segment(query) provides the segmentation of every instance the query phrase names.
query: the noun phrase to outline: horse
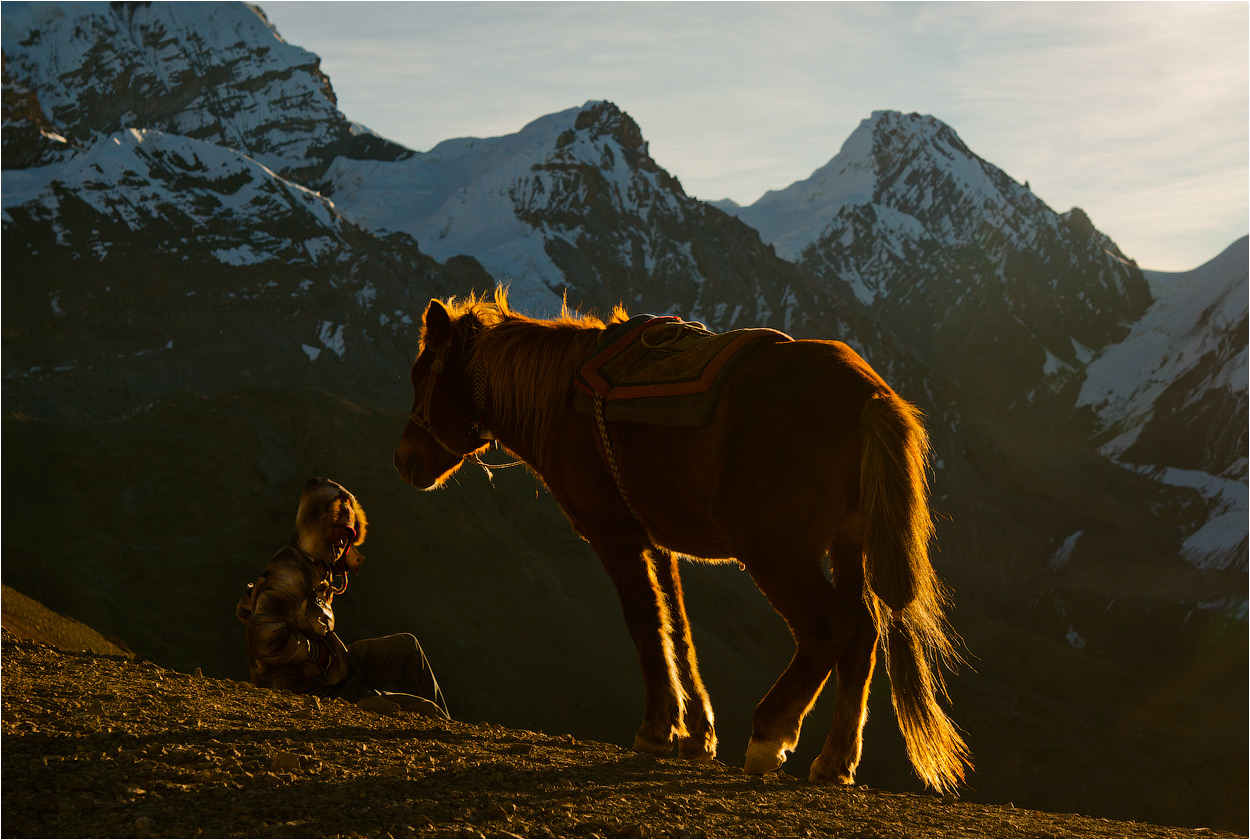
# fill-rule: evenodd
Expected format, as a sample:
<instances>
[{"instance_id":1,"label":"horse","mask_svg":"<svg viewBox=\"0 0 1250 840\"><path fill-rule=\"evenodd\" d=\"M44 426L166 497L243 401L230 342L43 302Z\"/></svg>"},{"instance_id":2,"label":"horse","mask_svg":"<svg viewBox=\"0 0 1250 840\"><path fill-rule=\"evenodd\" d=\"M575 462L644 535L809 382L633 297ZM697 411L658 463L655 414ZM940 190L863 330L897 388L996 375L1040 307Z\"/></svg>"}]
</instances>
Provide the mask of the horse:
<instances>
[{"instance_id":1,"label":"horse","mask_svg":"<svg viewBox=\"0 0 1250 840\"><path fill-rule=\"evenodd\" d=\"M700 428L617 423L603 425L575 409L573 379L608 327L628 319L620 306L605 321L564 308L558 317L538 320L511 310L504 288L492 296L430 301L424 313L419 352L410 370L415 402L392 460L403 481L418 489L434 489L495 440L536 474L601 561L616 588L645 682L643 718L632 747L637 751L709 762L718 752L712 705L702 680L683 599L678 559L739 563L786 622L795 641L794 657L755 709L743 769L754 775L778 770L798 743L802 722L835 669L838 692L831 729L808 775L815 782L850 785L860 761L870 682L880 647L888 671L895 714L913 769L925 784L944 794L958 788L971 766L969 750L937 698L947 693L941 669L961 663L957 638L944 615L950 597L927 557L934 529L928 503L929 442L919 410L899 397L859 355L839 341L793 340L757 344L729 371L711 420Z\"/></svg>"}]
</instances>

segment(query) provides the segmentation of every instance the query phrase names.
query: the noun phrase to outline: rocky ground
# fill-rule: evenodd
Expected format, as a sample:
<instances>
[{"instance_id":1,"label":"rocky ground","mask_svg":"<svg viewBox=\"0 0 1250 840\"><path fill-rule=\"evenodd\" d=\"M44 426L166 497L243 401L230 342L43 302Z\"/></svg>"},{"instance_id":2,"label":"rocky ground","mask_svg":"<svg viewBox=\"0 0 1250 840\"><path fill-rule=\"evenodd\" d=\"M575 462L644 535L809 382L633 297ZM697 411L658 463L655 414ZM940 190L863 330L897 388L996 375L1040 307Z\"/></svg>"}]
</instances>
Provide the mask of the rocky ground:
<instances>
[{"instance_id":1,"label":"rocky ground","mask_svg":"<svg viewBox=\"0 0 1250 840\"><path fill-rule=\"evenodd\" d=\"M4 837L530 837L1210 837L1235 835L1203 829L1181 829L962 802L952 797L889 793L871 788L821 788L781 773L754 778L733 767L661 759L565 735L365 711L343 701L324 701L166 669L128 654L65 650L9 632L22 623L6 611L2 646L2 821ZM42 637L51 638L44 615Z\"/></svg>"}]
</instances>

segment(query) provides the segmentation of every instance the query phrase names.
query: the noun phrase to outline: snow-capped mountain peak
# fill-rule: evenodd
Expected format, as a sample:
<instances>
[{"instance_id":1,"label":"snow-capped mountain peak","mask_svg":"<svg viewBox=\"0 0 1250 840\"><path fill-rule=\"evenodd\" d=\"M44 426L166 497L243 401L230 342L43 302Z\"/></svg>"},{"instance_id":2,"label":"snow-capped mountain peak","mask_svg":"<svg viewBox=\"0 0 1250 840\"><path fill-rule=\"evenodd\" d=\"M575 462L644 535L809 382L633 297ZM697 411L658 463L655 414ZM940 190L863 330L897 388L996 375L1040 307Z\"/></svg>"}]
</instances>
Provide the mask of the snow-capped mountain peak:
<instances>
[{"instance_id":1,"label":"snow-capped mountain peak","mask_svg":"<svg viewBox=\"0 0 1250 840\"><path fill-rule=\"evenodd\" d=\"M770 191L738 215L761 231L763 238L774 244L781 256L794 260L828 228L830 221L848 206L881 203L899 179L906 183L937 170L956 184L960 193L986 207L1004 203L998 194L1007 193L1010 200L1018 200L1028 191L971 152L950 127L931 116L876 110L846 139L837 155L807 178L779 191ZM923 195L915 204L916 209L925 210L933 195ZM997 216L1010 215L999 208Z\"/></svg>"},{"instance_id":2,"label":"snow-capped mountain peak","mask_svg":"<svg viewBox=\"0 0 1250 840\"><path fill-rule=\"evenodd\" d=\"M499 282L510 284L512 301L531 312L558 312L564 291L575 288L580 298L605 312L618 302L652 297L669 310L727 325L737 318L777 318L777 326L795 325L797 299L784 282L777 289L758 289L761 273L793 274L793 268L778 260L759 240L758 235L686 195L679 182L649 157L648 145L635 121L611 102L594 101L535 120L511 136L447 140L426 152L392 162L337 159L327 172L324 187L342 213L364 227L379 231L402 231L416 238L422 250L440 260L471 253ZM750 304L730 308L723 296L736 287L748 290ZM719 244L704 248L692 241L706 237ZM737 249L742 259L730 263L723 255Z\"/></svg>"},{"instance_id":3,"label":"snow-capped mountain peak","mask_svg":"<svg viewBox=\"0 0 1250 840\"><path fill-rule=\"evenodd\" d=\"M993 400L1024 406L1036 398L1042 379L1077 368L1093 352L1123 335L1149 302L1149 292L1139 272L1078 208L1057 214L1027 188L972 152L949 126L930 116L878 110L860 124L834 158L809 178L766 196L735 214L764 233L764 239L814 277L844 292L904 333L931 358L944 358L956 377L983 377L1016 384L995 394Z\"/></svg>"},{"instance_id":4,"label":"snow-capped mountain peak","mask_svg":"<svg viewBox=\"0 0 1250 840\"><path fill-rule=\"evenodd\" d=\"M247 154L279 174L313 180L335 155L394 158L405 150L347 121L338 111L333 91L315 55L283 41L256 6L218 3L106 3L6 2L3 7L3 49L7 72L24 85L37 90L45 118L72 141L84 146L120 131L153 129L213 143Z\"/></svg>"}]
</instances>

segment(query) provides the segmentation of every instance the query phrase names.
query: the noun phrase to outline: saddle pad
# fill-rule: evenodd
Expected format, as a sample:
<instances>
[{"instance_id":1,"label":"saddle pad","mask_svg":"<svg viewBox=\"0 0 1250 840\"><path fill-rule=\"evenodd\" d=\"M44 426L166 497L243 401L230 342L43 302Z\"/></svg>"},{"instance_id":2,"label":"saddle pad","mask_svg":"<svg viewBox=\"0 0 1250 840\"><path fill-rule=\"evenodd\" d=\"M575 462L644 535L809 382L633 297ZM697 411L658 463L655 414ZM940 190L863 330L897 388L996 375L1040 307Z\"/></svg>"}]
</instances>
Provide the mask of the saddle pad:
<instances>
[{"instance_id":1,"label":"saddle pad","mask_svg":"<svg viewBox=\"0 0 1250 840\"><path fill-rule=\"evenodd\" d=\"M605 421L696 427L707 425L727 374L748 348L763 339L775 342L792 340L786 334L770 329L743 329L720 334L709 331L700 323L686 322L674 316L639 315L610 329L583 365L575 379L575 407L584 414L594 414L594 397L603 397Z\"/></svg>"}]
</instances>

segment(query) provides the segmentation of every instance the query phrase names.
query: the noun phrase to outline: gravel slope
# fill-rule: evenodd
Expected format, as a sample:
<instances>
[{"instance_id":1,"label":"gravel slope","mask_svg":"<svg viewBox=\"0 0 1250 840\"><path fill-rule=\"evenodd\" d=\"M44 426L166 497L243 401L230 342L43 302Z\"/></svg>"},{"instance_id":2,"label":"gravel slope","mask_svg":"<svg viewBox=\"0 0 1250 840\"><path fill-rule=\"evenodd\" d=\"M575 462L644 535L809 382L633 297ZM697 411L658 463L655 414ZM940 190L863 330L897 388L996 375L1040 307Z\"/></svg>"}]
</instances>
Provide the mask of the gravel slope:
<instances>
[{"instance_id":1,"label":"gravel slope","mask_svg":"<svg viewBox=\"0 0 1250 840\"><path fill-rule=\"evenodd\" d=\"M1236 836L1204 829L1177 829L874 790L817 787L784 774L750 777L737 768L661 759L563 735L366 712L342 701L325 701L257 688L249 684L172 671L126 655L67 651L3 631L2 818L5 837L306 837L469 836L642 837L943 837L1195 837Z\"/></svg>"}]
</instances>

